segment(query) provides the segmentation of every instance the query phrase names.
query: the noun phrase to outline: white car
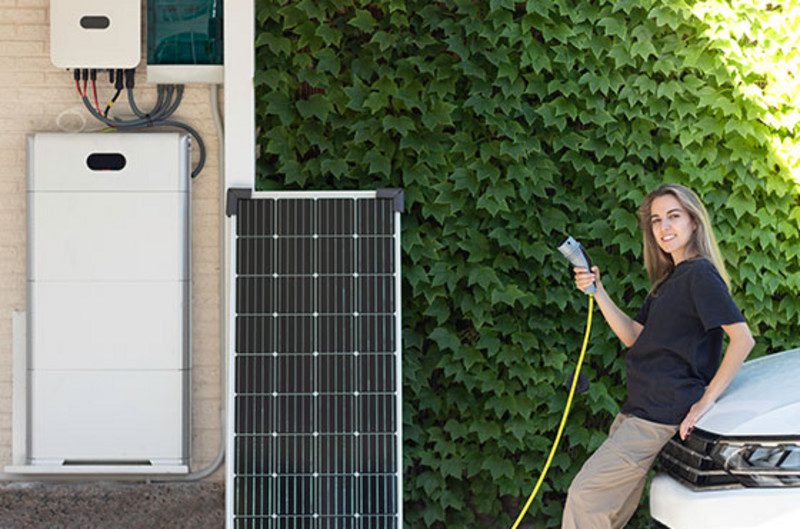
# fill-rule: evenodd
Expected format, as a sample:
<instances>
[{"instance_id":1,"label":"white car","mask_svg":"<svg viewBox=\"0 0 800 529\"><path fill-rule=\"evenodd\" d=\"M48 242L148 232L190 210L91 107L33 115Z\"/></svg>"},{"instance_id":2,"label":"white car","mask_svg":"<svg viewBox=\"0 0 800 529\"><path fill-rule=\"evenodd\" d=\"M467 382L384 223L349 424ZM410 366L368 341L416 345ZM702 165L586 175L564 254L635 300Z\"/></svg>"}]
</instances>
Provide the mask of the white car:
<instances>
[{"instance_id":1,"label":"white car","mask_svg":"<svg viewBox=\"0 0 800 529\"><path fill-rule=\"evenodd\" d=\"M676 435L665 447L658 457L659 474L653 479L650 490L650 509L654 529L800 529L800 348L746 362L734 380L713 407L698 423L692 434L682 443Z\"/></svg>"}]
</instances>

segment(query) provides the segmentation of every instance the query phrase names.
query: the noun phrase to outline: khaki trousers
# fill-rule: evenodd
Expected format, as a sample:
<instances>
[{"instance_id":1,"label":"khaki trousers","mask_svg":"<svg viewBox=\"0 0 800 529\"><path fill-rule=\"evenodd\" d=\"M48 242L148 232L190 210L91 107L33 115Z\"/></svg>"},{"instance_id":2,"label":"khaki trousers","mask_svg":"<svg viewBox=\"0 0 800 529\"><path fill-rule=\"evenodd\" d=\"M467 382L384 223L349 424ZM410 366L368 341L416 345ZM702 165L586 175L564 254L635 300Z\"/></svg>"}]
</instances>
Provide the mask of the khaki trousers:
<instances>
[{"instance_id":1,"label":"khaki trousers","mask_svg":"<svg viewBox=\"0 0 800 529\"><path fill-rule=\"evenodd\" d=\"M643 491L646 475L660 450L677 431L678 425L665 425L619 413L610 427L608 438L585 463L570 485L562 519L561 529L622 529L635 512Z\"/></svg>"}]
</instances>

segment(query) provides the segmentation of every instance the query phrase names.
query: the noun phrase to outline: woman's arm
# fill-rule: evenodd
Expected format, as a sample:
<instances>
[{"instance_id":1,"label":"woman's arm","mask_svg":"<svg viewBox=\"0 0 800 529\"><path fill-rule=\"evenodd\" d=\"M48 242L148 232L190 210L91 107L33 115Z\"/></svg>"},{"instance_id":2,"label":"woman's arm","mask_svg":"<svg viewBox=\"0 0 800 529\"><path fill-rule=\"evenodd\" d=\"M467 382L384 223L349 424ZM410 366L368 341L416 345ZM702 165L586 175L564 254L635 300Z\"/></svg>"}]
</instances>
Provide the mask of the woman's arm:
<instances>
[{"instance_id":1,"label":"woman's arm","mask_svg":"<svg viewBox=\"0 0 800 529\"><path fill-rule=\"evenodd\" d=\"M681 424L679 430L681 439L685 439L694 427L697 421L707 412L733 379L755 344L754 340L748 326L745 322L721 326L729 338L729 344L719 368L709 384L700 400L691 407L686 417Z\"/></svg>"},{"instance_id":2,"label":"woman's arm","mask_svg":"<svg viewBox=\"0 0 800 529\"><path fill-rule=\"evenodd\" d=\"M642 325L629 317L620 309L616 305L605 290L600 279L600 272L597 266L591 268L593 273L588 272L585 268L574 267L576 286L581 290L587 287L591 282L595 282L597 289L595 299L604 317L613 331L626 347L632 346L643 329Z\"/></svg>"}]
</instances>

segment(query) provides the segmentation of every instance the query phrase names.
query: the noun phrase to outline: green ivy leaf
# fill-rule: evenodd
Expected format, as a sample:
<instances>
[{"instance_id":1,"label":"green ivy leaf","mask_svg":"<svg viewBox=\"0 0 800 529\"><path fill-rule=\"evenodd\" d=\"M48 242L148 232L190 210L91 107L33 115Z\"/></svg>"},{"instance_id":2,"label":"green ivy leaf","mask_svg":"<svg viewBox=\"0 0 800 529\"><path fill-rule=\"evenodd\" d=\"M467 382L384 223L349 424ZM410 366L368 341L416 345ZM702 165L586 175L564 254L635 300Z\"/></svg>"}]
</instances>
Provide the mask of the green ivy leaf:
<instances>
[{"instance_id":1,"label":"green ivy leaf","mask_svg":"<svg viewBox=\"0 0 800 529\"><path fill-rule=\"evenodd\" d=\"M475 421L470 428L470 432L476 433L480 443L483 443L490 439L494 439L500 436L501 432L497 423L493 422L479 421Z\"/></svg>"},{"instance_id":2,"label":"green ivy leaf","mask_svg":"<svg viewBox=\"0 0 800 529\"><path fill-rule=\"evenodd\" d=\"M408 116L386 116L383 120L383 127L385 131L393 131L397 132L402 136L406 136L409 131L415 130L414 122Z\"/></svg>"},{"instance_id":3,"label":"green ivy leaf","mask_svg":"<svg viewBox=\"0 0 800 529\"><path fill-rule=\"evenodd\" d=\"M391 164L389 158L376 149L371 149L364 157L364 161L369 164L369 174L382 174L385 176L389 177L391 172Z\"/></svg>"},{"instance_id":4,"label":"green ivy leaf","mask_svg":"<svg viewBox=\"0 0 800 529\"><path fill-rule=\"evenodd\" d=\"M296 107L301 116L306 119L310 117L314 117L324 122L332 109L331 101L319 94L314 94L306 100L300 100L296 102Z\"/></svg>"},{"instance_id":5,"label":"green ivy leaf","mask_svg":"<svg viewBox=\"0 0 800 529\"><path fill-rule=\"evenodd\" d=\"M681 19L676 12L667 6L654 7L649 13L649 17L655 20L658 26L667 26L673 31L677 31L681 24Z\"/></svg>"},{"instance_id":6,"label":"green ivy leaf","mask_svg":"<svg viewBox=\"0 0 800 529\"><path fill-rule=\"evenodd\" d=\"M348 172L348 164L344 160L340 159L326 159L321 162L321 170L326 173L331 173L336 177L340 177Z\"/></svg>"},{"instance_id":7,"label":"green ivy leaf","mask_svg":"<svg viewBox=\"0 0 800 529\"><path fill-rule=\"evenodd\" d=\"M514 475L514 465L509 461L502 459L496 454L490 454L484 461L481 467L484 470L488 470L493 480L499 479L503 477L512 478Z\"/></svg>"},{"instance_id":8,"label":"green ivy leaf","mask_svg":"<svg viewBox=\"0 0 800 529\"><path fill-rule=\"evenodd\" d=\"M635 41L631 46L630 51L632 56L638 56L647 61L651 55L654 57L658 57L658 54L652 42L648 41Z\"/></svg>"},{"instance_id":9,"label":"green ivy leaf","mask_svg":"<svg viewBox=\"0 0 800 529\"><path fill-rule=\"evenodd\" d=\"M461 343L457 336L443 327L439 327L431 333L430 338L436 342L441 350L448 349L454 352L458 352L461 348Z\"/></svg>"},{"instance_id":10,"label":"green ivy leaf","mask_svg":"<svg viewBox=\"0 0 800 529\"><path fill-rule=\"evenodd\" d=\"M280 92L270 92L264 96L263 100L268 104L266 109L268 113L278 116L283 125L290 125L294 119L294 113L290 99Z\"/></svg>"},{"instance_id":11,"label":"green ivy leaf","mask_svg":"<svg viewBox=\"0 0 800 529\"><path fill-rule=\"evenodd\" d=\"M323 48L314 55L318 61L317 64L317 70L320 72L329 72L334 75L338 74L341 67L340 61L332 49L327 48Z\"/></svg>"},{"instance_id":12,"label":"green ivy leaf","mask_svg":"<svg viewBox=\"0 0 800 529\"><path fill-rule=\"evenodd\" d=\"M623 40L627 38L627 32L625 23L621 20L614 17L605 17L596 24L604 29L605 35L611 36L615 36Z\"/></svg>"},{"instance_id":13,"label":"green ivy leaf","mask_svg":"<svg viewBox=\"0 0 800 529\"><path fill-rule=\"evenodd\" d=\"M254 45L256 49L266 45L270 50L270 51L276 55L288 55L291 51L291 42L289 39L270 33L260 33L256 39Z\"/></svg>"},{"instance_id":14,"label":"green ivy leaf","mask_svg":"<svg viewBox=\"0 0 800 529\"><path fill-rule=\"evenodd\" d=\"M316 36L320 37L326 46L339 46L342 37L342 33L336 29L332 27L323 24L318 26L315 32Z\"/></svg>"},{"instance_id":15,"label":"green ivy leaf","mask_svg":"<svg viewBox=\"0 0 800 529\"><path fill-rule=\"evenodd\" d=\"M526 298L526 294L515 284L509 284L503 289L496 289L492 291L491 302L494 304L502 303L513 307L517 301Z\"/></svg>"},{"instance_id":16,"label":"green ivy leaf","mask_svg":"<svg viewBox=\"0 0 800 529\"><path fill-rule=\"evenodd\" d=\"M348 21L348 24L357 28L366 33L371 32L376 25L376 21L370 12L366 10L357 9L354 16Z\"/></svg>"},{"instance_id":17,"label":"green ivy leaf","mask_svg":"<svg viewBox=\"0 0 800 529\"><path fill-rule=\"evenodd\" d=\"M486 289L493 285L500 285L501 283L494 270L488 267L483 266L481 267L477 267L472 269L468 277L467 284L469 286L477 284L483 288Z\"/></svg>"}]
</instances>

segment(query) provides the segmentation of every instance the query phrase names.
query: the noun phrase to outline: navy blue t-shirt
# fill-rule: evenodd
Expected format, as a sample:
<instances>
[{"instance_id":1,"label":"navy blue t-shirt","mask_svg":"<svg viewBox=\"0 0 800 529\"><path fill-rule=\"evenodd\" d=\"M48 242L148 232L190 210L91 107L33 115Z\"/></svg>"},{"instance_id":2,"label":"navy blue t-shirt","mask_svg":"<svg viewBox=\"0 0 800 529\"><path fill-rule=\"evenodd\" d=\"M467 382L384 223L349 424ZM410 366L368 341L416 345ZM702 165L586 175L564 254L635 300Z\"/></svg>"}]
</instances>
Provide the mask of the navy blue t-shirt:
<instances>
[{"instance_id":1,"label":"navy blue t-shirt","mask_svg":"<svg viewBox=\"0 0 800 529\"><path fill-rule=\"evenodd\" d=\"M677 425L683 420L691 406L701 398L719 366L722 349L724 332L720 326L744 321L742 314L731 297L726 285L713 264L705 258L696 258L680 262L664 282L660 284L655 293L649 294L634 320L645 326L626 356L628 398L621 411L648 420L664 424Z\"/></svg>"}]
</instances>

